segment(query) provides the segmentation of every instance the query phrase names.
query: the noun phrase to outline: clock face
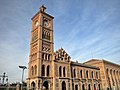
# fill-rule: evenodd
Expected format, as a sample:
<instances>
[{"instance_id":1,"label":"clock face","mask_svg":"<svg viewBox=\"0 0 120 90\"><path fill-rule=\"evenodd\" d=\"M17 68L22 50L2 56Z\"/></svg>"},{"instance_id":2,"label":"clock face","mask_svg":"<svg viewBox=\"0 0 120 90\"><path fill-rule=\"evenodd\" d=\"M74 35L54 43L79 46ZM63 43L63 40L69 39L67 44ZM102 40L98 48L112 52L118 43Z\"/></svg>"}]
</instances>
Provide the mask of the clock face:
<instances>
[{"instance_id":1,"label":"clock face","mask_svg":"<svg viewBox=\"0 0 120 90\"><path fill-rule=\"evenodd\" d=\"M49 23L48 24L48 20L44 20L43 24L44 22L44 27L48 27Z\"/></svg>"},{"instance_id":2,"label":"clock face","mask_svg":"<svg viewBox=\"0 0 120 90\"><path fill-rule=\"evenodd\" d=\"M38 21L36 21L35 24L36 28L38 25Z\"/></svg>"}]
</instances>

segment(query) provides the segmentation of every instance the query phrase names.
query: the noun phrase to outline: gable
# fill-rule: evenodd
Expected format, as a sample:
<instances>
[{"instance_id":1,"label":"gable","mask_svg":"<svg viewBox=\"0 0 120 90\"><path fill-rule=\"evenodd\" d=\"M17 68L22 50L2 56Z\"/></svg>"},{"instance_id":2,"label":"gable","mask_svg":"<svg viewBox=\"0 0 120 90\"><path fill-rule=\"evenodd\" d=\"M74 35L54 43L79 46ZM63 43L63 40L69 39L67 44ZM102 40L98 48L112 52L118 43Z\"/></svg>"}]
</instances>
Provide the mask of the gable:
<instances>
[{"instance_id":1,"label":"gable","mask_svg":"<svg viewBox=\"0 0 120 90\"><path fill-rule=\"evenodd\" d=\"M54 54L54 60L58 61L62 61L69 62L70 61L70 57L62 47L61 49L57 50Z\"/></svg>"}]
</instances>

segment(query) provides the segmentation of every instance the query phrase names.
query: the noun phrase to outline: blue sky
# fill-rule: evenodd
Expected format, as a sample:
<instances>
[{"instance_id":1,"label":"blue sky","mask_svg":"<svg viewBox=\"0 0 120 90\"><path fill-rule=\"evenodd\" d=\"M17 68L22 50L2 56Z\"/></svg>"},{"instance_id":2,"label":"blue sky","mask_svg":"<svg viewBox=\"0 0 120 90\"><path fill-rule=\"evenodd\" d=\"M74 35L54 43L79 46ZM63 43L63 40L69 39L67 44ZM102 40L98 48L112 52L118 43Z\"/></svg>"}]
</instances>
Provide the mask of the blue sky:
<instances>
[{"instance_id":1,"label":"blue sky","mask_svg":"<svg viewBox=\"0 0 120 90\"><path fill-rule=\"evenodd\" d=\"M20 65L26 65L26 67L28 63L29 51L30 36L31 26L31 17L38 11L40 6L43 4L47 7L47 12L51 15L55 17L54 20L54 43L55 51L61 47L65 49L74 61L84 62L92 58L105 59L112 62L119 64L120 64L120 0L0 0L0 75L4 72L6 72L9 77L9 81L11 82L15 81L19 82L21 79L21 70L17 67ZM27 71L26 69L25 76L26 78L27 76Z\"/></svg>"}]
</instances>

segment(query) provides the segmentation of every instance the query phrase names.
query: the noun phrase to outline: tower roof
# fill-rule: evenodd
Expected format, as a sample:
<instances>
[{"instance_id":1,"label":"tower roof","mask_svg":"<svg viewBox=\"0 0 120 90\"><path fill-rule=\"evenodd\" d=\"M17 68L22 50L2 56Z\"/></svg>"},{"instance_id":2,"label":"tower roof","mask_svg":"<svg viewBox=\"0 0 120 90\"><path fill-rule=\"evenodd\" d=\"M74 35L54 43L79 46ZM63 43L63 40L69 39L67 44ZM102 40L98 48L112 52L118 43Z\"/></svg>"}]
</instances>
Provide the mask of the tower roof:
<instances>
[{"instance_id":1,"label":"tower roof","mask_svg":"<svg viewBox=\"0 0 120 90\"><path fill-rule=\"evenodd\" d=\"M41 13L45 15L50 17L50 18L54 19L55 18L47 13L46 12L46 8L43 4L39 9L41 9L30 19L32 20L38 15Z\"/></svg>"}]
</instances>

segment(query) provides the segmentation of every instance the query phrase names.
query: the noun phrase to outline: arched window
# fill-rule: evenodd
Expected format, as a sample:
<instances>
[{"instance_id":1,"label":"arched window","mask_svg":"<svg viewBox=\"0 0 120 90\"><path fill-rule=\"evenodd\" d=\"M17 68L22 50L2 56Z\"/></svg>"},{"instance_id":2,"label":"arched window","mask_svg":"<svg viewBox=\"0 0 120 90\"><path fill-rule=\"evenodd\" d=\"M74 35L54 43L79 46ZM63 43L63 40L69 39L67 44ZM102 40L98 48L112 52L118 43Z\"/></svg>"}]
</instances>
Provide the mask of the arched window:
<instances>
[{"instance_id":1,"label":"arched window","mask_svg":"<svg viewBox=\"0 0 120 90\"><path fill-rule=\"evenodd\" d=\"M113 73L114 77L114 81L118 81L116 79L116 71L114 69Z\"/></svg>"},{"instance_id":2,"label":"arched window","mask_svg":"<svg viewBox=\"0 0 120 90\"><path fill-rule=\"evenodd\" d=\"M119 75L118 74L118 70L116 73L116 78L119 79L118 77Z\"/></svg>"},{"instance_id":3,"label":"arched window","mask_svg":"<svg viewBox=\"0 0 120 90\"><path fill-rule=\"evenodd\" d=\"M120 70L118 75L119 77L119 83L120 81Z\"/></svg>"},{"instance_id":4,"label":"arched window","mask_svg":"<svg viewBox=\"0 0 120 90\"><path fill-rule=\"evenodd\" d=\"M45 76L45 65L42 65L42 76Z\"/></svg>"},{"instance_id":5,"label":"arched window","mask_svg":"<svg viewBox=\"0 0 120 90\"><path fill-rule=\"evenodd\" d=\"M50 53L48 56L48 60L50 61Z\"/></svg>"},{"instance_id":6,"label":"arched window","mask_svg":"<svg viewBox=\"0 0 120 90\"><path fill-rule=\"evenodd\" d=\"M115 69L113 72L114 76L115 74Z\"/></svg>"},{"instance_id":7,"label":"arched window","mask_svg":"<svg viewBox=\"0 0 120 90\"><path fill-rule=\"evenodd\" d=\"M45 38L45 31L43 31L42 34L42 38Z\"/></svg>"},{"instance_id":8,"label":"arched window","mask_svg":"<svg viewBox=\"0 0 120 90\"><path fill-rule=\"evenodd\" d=\"M113 77L112 68L110 71L110 76L111 74L110 79L111 77L110 81L111 79L111 86L113 81Z\"/></svg>"},{"instance_id":9,"label":"arched window","mask_svg":"<svg viewBox=\"0 0 120 90\"><path fill-rule=\"evenodd\" d=\"M108 70L107 68L106 73L108 76Z\"/></svg>"},{"instance_id":10,"label":"arched window","mask_svg":"<svg viewBox=\"0 0 120 90\"><path fill-rule=\"evenodd\" d=\"M62 76L61 67L60 65L59 70L59 77L61 77Z\"/></svg>"},{"instance_id":11,"label":"arched window","mask_svg":"<svg viewBox=\"0 0 120 90\"><path fill-rule=\"evenodd\" d=\"M115 71L116 72L114 69L113 74L113 86L115 86L116 80L117 82L116 77Z\"/></svg>"},{"instance_id":12,"label":"arched window","mask_svg":"<svg viewBox=\"0 0 120 90\"><path fill-rule=\"evenodd\" d=\"M37 68L36 64L34 68L35 70L35 76L37 73Z\"/></svg>"},{"instance_id":13,"label":"arched window","mask_svg":"<svg viewBox=\"0 0 120 90\"><path fill-rule=\"evenodd\" d=\"M111 76L108 68L107 67L106 71L108 82L110 90L111 88L111 77L109 76Z\"/></svg>"},{"instance_id":14,"label":"arched window","mask_svg":"<svg viewBox=\"0 0 120 90\"><path fill-rule=\"evenodd\" d=\"M96 72L96 78L98 78L98 72Z\"/></svg>"},{"instance_id":15,"label":"arched window","mask_svg":"<svg viewBox=\"0 0 120 90\"><path fill-rule=\"evenodd\" d=\"M32 65L31 72L32 77L34 74L34 69Z\"/></svg>"},{"instance_id":16,"label":"arched window","mask_svg":"<svg viewBox=\"0 0 120 90\"><path fill-rule=\"evenodd\" d=\"M93 78L93 70L91 73L91 77Z\"/></svg>"},{"instance_id":17,"label":"arched window","mask_svg":"<svg viewBox=\"0 0 120 90\"><path fill-rule=\"evenodd\" d=\"M42 53L42 58L44 61L44 53Z\"/></svg>"},{"instance_id":18,"label":"arched window","mask_svg":"<svg viewBox=\"0 0 120 90\"><path fill-rule=\"evenodd\" d=\"M82 70L80 70L80 78L82 78Z\"/></svg>"},{"instance_id":19,"label":"arched window","mask_svg":"<svg viewBox=\"0 0 120 90\"><path fill-rule=\"evenodd\" d=\"M47 39L50 40L50 33L48 31L47 35Z\"/></svg>"},{"instance_id":20,"label":"arched window","mask_svg":"<svg viewBox=\"0 0 120 90\"><path fill-rule=\"evenodd\" d=\"M112 70L111 68L110 73L112 76Z\"/></svg>"},{"instance_id":21,"label":"arched window","mask_svg":"<svg viewBox=\"0 0 120 90\"><path fill-rule=\"evenodd\" d=\"M76 70L74 68L74 77L76 77Z\"/></svg>"},{"instance_id":22,"label":"arched window","mask_svg":"<svg viewBox=\"0 0 120 90\"><path fill-rule=\"evenodd\" d=\"M47 54L45 54L45 60L47 60Z\"/></svg>"},{"instance_id":23,"label":"arched window","mask_svg":"<svg viewBox=\"0 0 120 90\"><path fill-rule=\"evenodd\" d=\"M108 67L106 70L106 73L108 81L110 80L110 78L108 72Z\"/></svg>"},{"instance_id":24,"label":"arched window","mask_svg":"<svg viewBox=\"0 0 120 90\"><path fill-rule=\"evenodd\" d=\"M47 76L49 76L50 68L49 64L47 67Z\"/></svg>"},{"instance_id":25,"label":"arched window","mask_svg":"<svg viewBox=\"0 0 120 90\"><path fill-rule=\"evenodd\" d=\"M65 66L63 69L63 75L65 78L65 74L66 70L65 72Z\"/></svg>"},{"instance_id":26,"label":"arched window","mask_svg":"<svg viewBox=\"0 0 120 90\"><path fill-rule=\"evenodd\" d=\"M88 78L88 71L86 71L86 78Z\"/></svg>"}]
</instances>

